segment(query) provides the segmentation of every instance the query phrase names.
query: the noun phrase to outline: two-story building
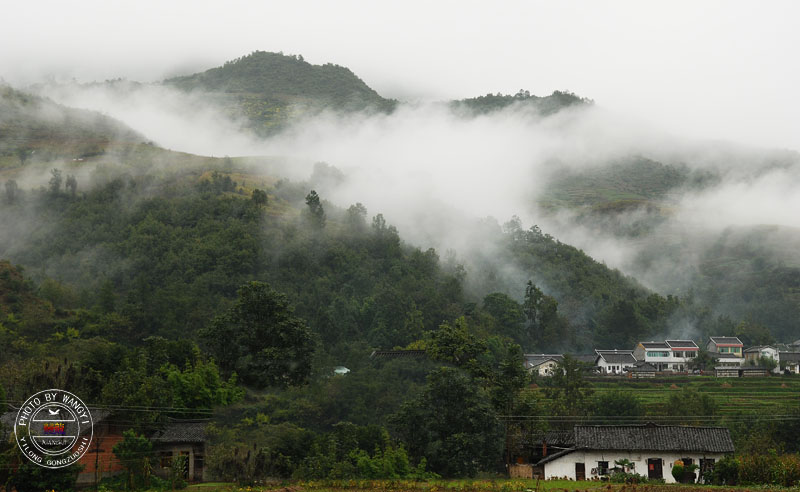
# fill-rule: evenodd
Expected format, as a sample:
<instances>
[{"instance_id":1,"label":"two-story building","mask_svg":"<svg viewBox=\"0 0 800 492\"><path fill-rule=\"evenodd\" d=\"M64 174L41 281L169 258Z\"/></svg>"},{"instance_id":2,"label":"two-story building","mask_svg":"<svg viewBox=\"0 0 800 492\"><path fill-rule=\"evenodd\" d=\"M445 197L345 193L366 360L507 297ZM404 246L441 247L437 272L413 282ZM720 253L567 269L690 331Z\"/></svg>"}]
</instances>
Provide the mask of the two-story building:
<instances>
[{"instance_id":1,"label":"two-story building","mask_svg":"<svg viewBox=\"0 0 800 492\"><path fill-rule=\"evenodd\" d=\"M779 362L779 351L778 347L771 345L757 345L747 348L744 352L745 361L748 363L758 364L760 358L768 358Z\"/></svg>"},{"instance_id":2,"label":"two-story building","mask_svg":"<svg viewBox=\"0 0 800 492\"><path fill-rule=\"evenodd\" d=\"M689 368L689 362L697 356L699 348L695 342L691 340L666 340L662 342L649 341L651 342L640 342L634 350L633 354L637 361L643 361L652 365L659 371L687 371Z\"/></svg>"},{"instance_id":3,"label":"two-story building","mask_svg":"<svg viewBox=\"0 0 800 492\"><path fill-rule=\"evenodd\" d=\"M733 357L743 358L743 344L738 337L710 337L706 347L709 353L710 352L729 355Z\"/></svg>"},{"instance_id":4,"label":"two-story building","mask_svg":"<svg viewBox=\"0 0 800 492\"><path fill-rule=\"evenodd\" d=\"M665 371L670 369L671 348L664 342L659 342L651 341L649 342L640 342L634 350L633 355L637 360L646 362L655 367L657 371Z\"/></svg>"},{"instance_id":5,"label":"two-story building","mask_svg":"<svg viewBox=\"0 0 800 492\"><path fill-rule=\"evenodd\" d=\"M735 369L741 367L745 361L743 351L743 343L736 337L710 337L706 347L710 356L714 361L714 368L719 369L721 373L732 374L730 371L725 372L725 369Z\"/></svg>"}]
</instances>

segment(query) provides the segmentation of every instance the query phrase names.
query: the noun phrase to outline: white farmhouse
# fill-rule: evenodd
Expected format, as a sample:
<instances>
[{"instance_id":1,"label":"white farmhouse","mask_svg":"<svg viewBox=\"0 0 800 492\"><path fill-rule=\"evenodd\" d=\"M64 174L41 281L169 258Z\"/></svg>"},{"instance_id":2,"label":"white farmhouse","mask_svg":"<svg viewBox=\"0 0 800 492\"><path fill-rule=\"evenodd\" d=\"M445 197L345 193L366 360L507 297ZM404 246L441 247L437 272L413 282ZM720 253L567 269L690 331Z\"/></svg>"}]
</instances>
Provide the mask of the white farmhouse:
<instances>
[{"instance_id":1,"label":"white farmhouse","mask_svg":"<svg viewBox=\"0 0 800 492\"><path fill-rule=\"evenodd\" d=\"M526 369L531 373L548 377L553 375L557 365L563 361L563 354L524 354L524 364Z\"/></svg>"},{"instance_id":2,"label":"white farmhouse","mask_svg":"<svg viewBox=\"0 0 800 492\"><path fill-rule=\"evenodd\" d=\"M596 352L595 366L598 367L602 374L613 374L618 375L628 371L635 365L637 361L633 354L633 350L598 350Z\"/></svg>"},{"instance_id":3,"label":"white farmhouse","mask_svg":"<svg viewBox=\"0 0 800 492\"><path fill-rule=\"evenodd\" d=\"M549 455L538 462L534 467L538 475L546 479L566 478L573 480L587 480L608 475L615 466L615 461L629 460L633 467L628 471L652 478L662 478L668 483L675 483L671 470L674 463L679 460L686 464L699 465L697 476L698 481L708 474L718 460L735 450L727 428L707 427L663 426L649 423L642 425L599 426L574 426L575 446Z\"/></svg>"}]
</instances>

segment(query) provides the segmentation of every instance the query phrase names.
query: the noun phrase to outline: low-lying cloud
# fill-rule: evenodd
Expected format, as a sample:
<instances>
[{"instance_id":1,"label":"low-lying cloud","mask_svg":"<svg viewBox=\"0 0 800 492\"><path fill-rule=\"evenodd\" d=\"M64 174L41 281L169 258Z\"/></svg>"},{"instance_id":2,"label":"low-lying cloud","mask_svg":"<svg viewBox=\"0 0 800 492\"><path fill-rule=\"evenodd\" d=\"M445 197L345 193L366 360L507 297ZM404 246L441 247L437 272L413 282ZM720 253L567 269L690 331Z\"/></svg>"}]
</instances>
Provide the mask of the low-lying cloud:
<instances>
[{"instance_id":1,"label":"low-lying cloud","mask_svg":"<svg viewBox=\"0 0 800 492\"><path fill-rule=\"evenodd\" d=\"M404 238L420 246L461 252L481 250L479 230L491 216L500 224L516 214L526 226L537 224L561 240L581 248L600 261L642 278L647 285L663 292L677 289L688 277L713 234L732 226L771 224L800 228L799 159L793 152L770 152L718 142L699 142L687 136L669 135L596 106L571 108L544 118L531 108L516 106L487 115L466 118L454 114L446 104L401 105L393 114L339 114L327 112L297 122L278 135L262 140L241 130L242 124L209 104L204 94L184 94L162 86L137 86L121 90L99 85L45 90L48 95L65 104L99 110L126 123L156 143L167 148L207 155L263 155L287 157L293 164L279 172L292 179L308 179L316 162L323 161L343 172L344 180L316 184L323 198L343 208L361 201L371 214L383 213L389 223L396 225ZM571 211L553 214L537 206L554 173L600 167L633 155L712 174L717 177L703 187L672 190L666 219L645 237L625 238L576 221ZM678 257L649 263L646 270L633 259L665 237L683 251Z\"/></svg>"}]
</instances>

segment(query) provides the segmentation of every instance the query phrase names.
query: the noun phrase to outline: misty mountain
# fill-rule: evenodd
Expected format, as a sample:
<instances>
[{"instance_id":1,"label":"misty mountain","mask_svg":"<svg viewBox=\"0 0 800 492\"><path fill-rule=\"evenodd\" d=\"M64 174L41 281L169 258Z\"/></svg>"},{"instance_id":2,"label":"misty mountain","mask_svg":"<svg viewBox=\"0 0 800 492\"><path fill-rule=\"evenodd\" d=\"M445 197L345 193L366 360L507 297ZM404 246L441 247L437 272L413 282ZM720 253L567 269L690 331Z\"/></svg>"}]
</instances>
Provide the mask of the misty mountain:
<instances>
[{"instance_id":1,"label":"misty mountain","mask_svg":"<svg viewBox=\"0 0 800 492\"><path fill-rule=\"evenodd\" d=\"M515 95L506 95L499 93L451 101L448 106L457 113L472 116L491 113L504 110L513 106L532 107L544 116L553 114L565 108L578 105L589 105L594 103L589 99L580 97L570 92L562 91L554 91L550 96L538 96L530 94L528 90L521 90Z\"/></svg>"},{"instance_id":2,"label":"misty mountain","mask_svg":"<svg viewBox=\"0 0 800 492\"><path fill-rule=\"evenodd\" d=\"M109 147L143 141L143 137L120 122L97 112L67 107L56 103L48 99L16 90L7 86L0 86L0 167L16 167L28 161L45 161L57 158L81 158L104 153Z\"/></svg>"},{"instance_id":3,"label":"misty mountain","mask_svg":"<svg viewBox=\"0 0 800 492\"><path fill-rule=\"evenodd\" d=\"M255 144L249 139L241 152L288 156L300 149L313 151L295 160L302 162L332 155L344 171L333 183L312 185L340 205L388 194L378 183L392 182L400 195L417 190L429 170L444 166L434 183L445 180L444 192L481 198L469 202L470 208L502 200L500 217L535 209L534 220L552 234L549 241L533 241L525 254L510 242L493 248L494 260L486 260L487 253L464 254L472 273L465 284L474 301L494 290L507 293L519 301L525 281L531 279L561 303L562 314L586 332L580 343L597 340L601 319L610 319L609 308L621 302L633 302L636 311L648 311L639 301L654 292L689 298L715 312L768 324L778 336L790 333L797 304L794 291L795 239L789 234L787 260L777 261L773 249L761 248L722 262L738 249L721 246L723 227L689 226L687 197L704 197L734 183L750 184L779 172L795 173L798 161L796 153L757 150L699 142L689 145L672 138L653 146L635 141L643 135L625 129L617 130L597 111L592 101L564 91L541 97L522 91L514 95L489 95L420 108L384 99L346 68L330 65L310 65L298 56L256 52L216 68L152 85L114 81L62 89L76 104L106 100L121 111L112 114L138 117L136 128L155 140L162 127L177 128L196 140L215 142L215 124L221 111L236 122L244 115L245 126L270 137ZM112 157L106 164L150 168L155 161L174 170L186 165L193 170L181 179L215 170L232 172L215 160L174 153L152 146ZM405 239L414 244L432 244L444 251L450 246L426 240L432 233L422 228L456 223L442 211L399 225ZM704 332L709 325L678 328L659 321L634 328L643 333L695 334ZM303 172L285 166L266 180L273 183L290 171L293 180ZM427 196L415 204L418 213L441 205ZM409 130L414 149L407 155L371 145L376 140L391 149L408 148ZM148 106L163 108L156 118L129 110ZM608 259L629 278L592 259ZM294 116L301 122L291 132L280 133ZM241 170L231 175L234 181L254 180ZM448 161L464 161L453 173L446 170ZM400 140L372 138L398 131ZM466 176L465 184L475 186L467 194L457 185ZM432 232L443 238L454 233L438 227ZM495 243L484 236L468 240L477 244ZM531 177L535 186L526 188L520 176ZM752 245L761 235L756 227L748 240ZM491 174L479 174L487 166L499 166ZM366 179L353 176L353 172L374 173ZM375 114L395 108L391 118ZM163 124L168 110L178 117ZM769 268L750 269L752 262ZM390 173L378 179L388 166ZM550 153L538 155L542 147Z\"/></svg>"},{"instance_id":4,"label":"misty mountain","mask_svg":"<svg viewBox=\"0 0 800 492\"><path fill-rule=\"evenodd\" d=\"M287 122L289 118L326 109L341 111L392 111L397 101L383 98L348 68L333 64L313 65L305 61L301 55L290 56L279 53L256 51L249 55L227 62L223 66L209 69L204 72L167 79L163 84L185 91L201 91L207 93L212 100L226 109L230 116L244 116L249 123L249 127L260 134L268 134Z\"/></svg>"},{"instance_id":5,"label":"misty mountain","mask_svg":"<svg viewBox=\"0 0 800 492\"><path fill-rule=\"evenodd\" d=\"M747 319L767 326L778 339L796 338L800 316L800 238L797 228L769 224L697 224L687 212L692 200L732 188L746 187L773 173L796 175L800 162L796 154L762 151L754 156L742 152L738 159L749 160L746 168L721 160L710 166L689 161L667 164L640 156L611 161L584 169L564 168L551 174L548 189L539 197L539 207L568 227L573 227L613 244L627 252L622 269L650 286L657 286L660 292L689 296L719 312L737 319ZM736 192L731 192L731 199L736 200Z\"/></svg>"}]
</instances>

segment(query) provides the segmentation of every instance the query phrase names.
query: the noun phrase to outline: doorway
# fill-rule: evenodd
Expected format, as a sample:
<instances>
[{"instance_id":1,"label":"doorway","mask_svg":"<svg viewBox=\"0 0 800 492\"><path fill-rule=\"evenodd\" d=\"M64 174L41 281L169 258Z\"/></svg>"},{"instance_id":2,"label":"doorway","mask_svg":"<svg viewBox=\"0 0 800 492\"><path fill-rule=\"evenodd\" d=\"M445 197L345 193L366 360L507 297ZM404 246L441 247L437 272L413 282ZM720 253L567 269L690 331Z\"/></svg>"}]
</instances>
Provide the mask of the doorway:
<instances>
[{"instance_id":1,"label":"doorway","mask_svg":"<svg viewBox=\"0 0 800 492\"><path fill-rule=\"evenodd\" d=\"M583 463L575 463L575 470L576 480L582 481L586 479L585 472L585 464Z\"/></svg>"},{"instance_id":2,"label":"doorway","mask_svg":"<svg viewBox=\"0 0 800 492\"><path fill-rule=\"evenodd\" d=\"M662 466L662 460L658 458L651 458L647 460L648 466L648 479L663 479Z\"/></svg>"}]
</instances>

